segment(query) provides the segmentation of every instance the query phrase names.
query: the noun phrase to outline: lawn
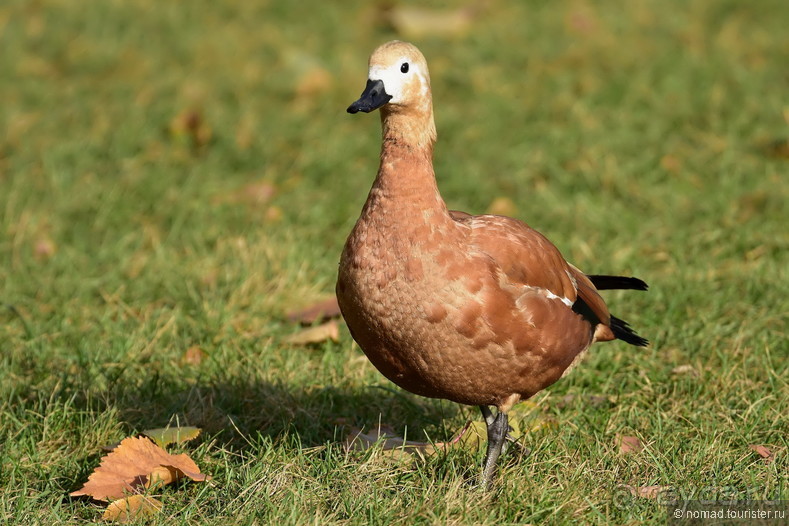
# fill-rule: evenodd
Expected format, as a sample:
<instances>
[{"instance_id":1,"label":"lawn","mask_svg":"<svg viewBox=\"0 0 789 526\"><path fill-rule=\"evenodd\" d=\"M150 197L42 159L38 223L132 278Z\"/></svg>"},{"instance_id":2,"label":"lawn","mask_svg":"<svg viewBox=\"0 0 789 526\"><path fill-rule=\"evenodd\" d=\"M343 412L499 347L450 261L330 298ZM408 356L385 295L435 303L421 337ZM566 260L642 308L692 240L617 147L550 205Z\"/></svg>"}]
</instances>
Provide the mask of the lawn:
<instances>
[{"instance_id":1,"label":"lawn","mask_svg":"<svg viewBox=\"0 0 789 526\"><path fill-rule=\"evenodd\" d=\"M721 496L789 500L789 342L789 210L789 5L783 0L736 1L514 2L491 0L463 12L455 2L430 3L447 23L424 30L424 14L362 2L208 2L16 0L0 6L0 492L0 522L14 524L86 523L99 519L104 505L67 496L84 483L108 445L149 428L181 424L201 427L201 438L172 448L190 455L212 481L176 484L158 491L165 508L153 524L399 524L664 523L667 495L714 500ZM538 424L521 438L530 455L513 448L504 458L492 492L473 488L483 451L464 447L421 457L345 449L349 428L386 424L412 440L446 441L478 414L475 409L412 395L387 382L368 362L341 323L339 339L298 346L287 339L301 329L284 314L332 295L340 250L361 209L378 165L379 117L344 113L365 86L367 56L376 45L394 38L413 40L429 59L439 139L434 160L439 184L449 207L479 214L491 209L521 218L550 238L575 265L590 273L634 274L650 283L650 292L605 293L612 311L653 343L643 350L617 342L597 345L573 373L534 398L524 411ZM638 437L642 450L622 452L622 436ZM764 459L751 446L765 446L772 456ZM656 486L657 498L639 495Z\"/></svg>"}]
</instances>

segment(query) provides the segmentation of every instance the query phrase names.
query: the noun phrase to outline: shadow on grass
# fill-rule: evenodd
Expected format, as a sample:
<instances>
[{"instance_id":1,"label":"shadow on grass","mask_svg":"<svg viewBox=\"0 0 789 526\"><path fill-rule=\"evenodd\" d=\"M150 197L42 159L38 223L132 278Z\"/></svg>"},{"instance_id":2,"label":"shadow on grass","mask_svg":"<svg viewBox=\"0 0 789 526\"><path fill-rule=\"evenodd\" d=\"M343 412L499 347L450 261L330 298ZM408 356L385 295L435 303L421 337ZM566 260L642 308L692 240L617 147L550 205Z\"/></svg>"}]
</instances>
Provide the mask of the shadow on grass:
<instances>
[{"instance_id":1,"label":"shadow on grass","mask_svg":"<svg viewBox=\"0 0 789 526\"><path fill-rule=\"evenodd\" d=\"M110 388L103 399L83 396L86 391L67 387L59 390L48 399L49 404L67 404L77 411L95 415L113 409L126 429L125 436L132 436L146 429L175 425L193 425L203 430L199 440L190 443L189 449L193 449L201 442L211 442L213 447L238 452L253 452L260 448L261 438L289 448L296 443L305 448L343 443L353 426L369 429L380 422L391 425L399 435L407 431L407 438L414 440L424 440L426 431L433 440L449 439L453 431L442 427L444 420L460 411L460 406L446 402L424 399L399 391L395 388L373 386L347 389L337 387L307 388L257 381L212 382L187 388L165 381L155 374L143 381L117 382ZM106 452L96 451L91 453L78 471L68 477L71 492L81 486Z\"/></svg>"},{"instance_id":2,"label":"shadow on grass","mask_svg":"<svg viewBox=\"0 0 789 526\"><path fill-rule=\"evenodd\" d=\"M446 434L440 426L444 419L455 414L460 409L455 404L423 399L401 391L396 388L372 386L359 388L347 388L330 386L306 388L263 382L232 382L193 387L189 390L173 393L168 398L172 402L163 416L173 425L178 418L183 423L200 427L220 444L234 448L245 448L249 437L260 435L276 439L285 435L296 435L303 446L310 447L344 440L348 426L371 428L379 423L389 424L399 433L407 427L409 437L423 437L426 430L431 436ZM124 412L130 423L134 423L136 408L125 408ZM141 419L137 428L150 418L140 415Z\"/></svg>"},{"instance_id":3,"label":"shadow on grass","mask_svg":"<svg viewBox=\"0 0 789 526\"><path fill-rule=\"evenodd\" d=\"M461 411L460 406L450 402L423 398L410 394L391 385L372 385L363 387L323 386L298 386L257 380L247 381L236 378L228 379L192 380L193 386L185 386L183 381L165 377L157 372L141 380L118 378L108 390L106 398L90 400L79 394L72 399L77 408L90 412L115 409L130 434L151 428L180 425L198 426L203 430L202 439L212 441L220 447L241 450L252 447L258 437L268 437L275 441L286 436L297 437L302 446L309 447L344 441L351 426L369 429L381 423L390 425L398 433L406 432L410 439L423 440L426 432L434 440L449 439L455 430L444 428L444 421Z\"/></svg>"}]
</instances>

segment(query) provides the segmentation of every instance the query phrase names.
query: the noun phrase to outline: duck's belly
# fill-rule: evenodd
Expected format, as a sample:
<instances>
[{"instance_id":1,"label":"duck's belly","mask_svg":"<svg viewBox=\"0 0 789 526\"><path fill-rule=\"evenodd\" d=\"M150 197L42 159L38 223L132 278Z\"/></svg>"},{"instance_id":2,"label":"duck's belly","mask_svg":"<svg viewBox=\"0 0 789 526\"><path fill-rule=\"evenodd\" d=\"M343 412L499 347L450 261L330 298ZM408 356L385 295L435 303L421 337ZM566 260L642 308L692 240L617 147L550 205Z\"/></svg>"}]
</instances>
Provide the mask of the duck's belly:
<instances>
[{"instance_id":1,"label":"duck's belly","mask_svg":"<svg viewBox=\"0 0 789 526\"><path fill-rule=\"evenodd\" d=\"M419 395L446 399L470 405L499 405L515 394L525 399L558 380L577 355L591 344L591 327L562 303L535 296L517 307L510 293L502 290L492 280L469 287L464 279L450 280L416 271L405 264L400 266L392 265L379 272L342 264L337 286L339 305L353 337L377 369L400 387Z\"/></svg>"}]
</instances>

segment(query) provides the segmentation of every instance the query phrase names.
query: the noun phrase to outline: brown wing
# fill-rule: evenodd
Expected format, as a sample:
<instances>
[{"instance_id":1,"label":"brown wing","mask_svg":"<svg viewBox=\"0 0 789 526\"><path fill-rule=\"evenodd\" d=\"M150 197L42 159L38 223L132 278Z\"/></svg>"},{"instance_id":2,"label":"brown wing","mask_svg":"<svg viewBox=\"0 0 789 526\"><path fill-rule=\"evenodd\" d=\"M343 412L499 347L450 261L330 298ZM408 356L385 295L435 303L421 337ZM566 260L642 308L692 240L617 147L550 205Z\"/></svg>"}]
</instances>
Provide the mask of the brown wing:
<instances>
[{"instance_id":1,"label":"brown wing","mask_svg":"<svg viewBox=\"0 0 789 526\"><path fill-rule=\"evenodd\" d=\"M459 223L466 225L471 231L471 244L492 257L511 282L545 290L561 299L597 327L595 339L601 341L613 339L613 334L610 330L610 314L604 301L588 277L578 269L565 261L558 249L544 236L521 221L503 216L488 215L476 216L456 211L450 211L452 218Z\"/></svg>"},{"instance_id":2,"label":"brown wing","mask_svg":"<svg viewBox=\"0 0 789 526\"><path fill-rule=\"evenodd\" d=\"M543 289L572 305L577 297L576 287L571 276L571 266L567 264L556 247L544 236L521 221L503 216L487 215L473 216L461 212L451 211L452 217L458 222L467 226L470 230L469 244L492 258L512 283Z\"/></svg>"}]
</instances>

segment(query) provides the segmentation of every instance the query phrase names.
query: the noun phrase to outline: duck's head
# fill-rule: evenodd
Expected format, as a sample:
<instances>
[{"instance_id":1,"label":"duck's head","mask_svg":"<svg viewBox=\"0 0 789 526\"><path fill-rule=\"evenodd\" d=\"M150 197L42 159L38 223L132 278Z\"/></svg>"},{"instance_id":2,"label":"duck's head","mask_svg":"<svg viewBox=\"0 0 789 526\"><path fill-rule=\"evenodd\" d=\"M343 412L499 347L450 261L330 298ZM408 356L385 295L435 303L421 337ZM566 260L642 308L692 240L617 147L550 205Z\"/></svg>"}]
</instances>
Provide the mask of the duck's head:
<instances>
[{"instance_id":1,"label":"duck's head","mask_svg":"<svg viewBox=\"0 0 789 526\"><path fill-rule=\"evenodd\" d=\"M354 114L360 111L368 113L388 105L390 109L431 109L430 90L430 82L426 60L420 51L412 44L400 41L392 41L377 47L369 59L369 68L367 84L359 99L346 108L348 112Z\"/></svg>"}]
</instances>

